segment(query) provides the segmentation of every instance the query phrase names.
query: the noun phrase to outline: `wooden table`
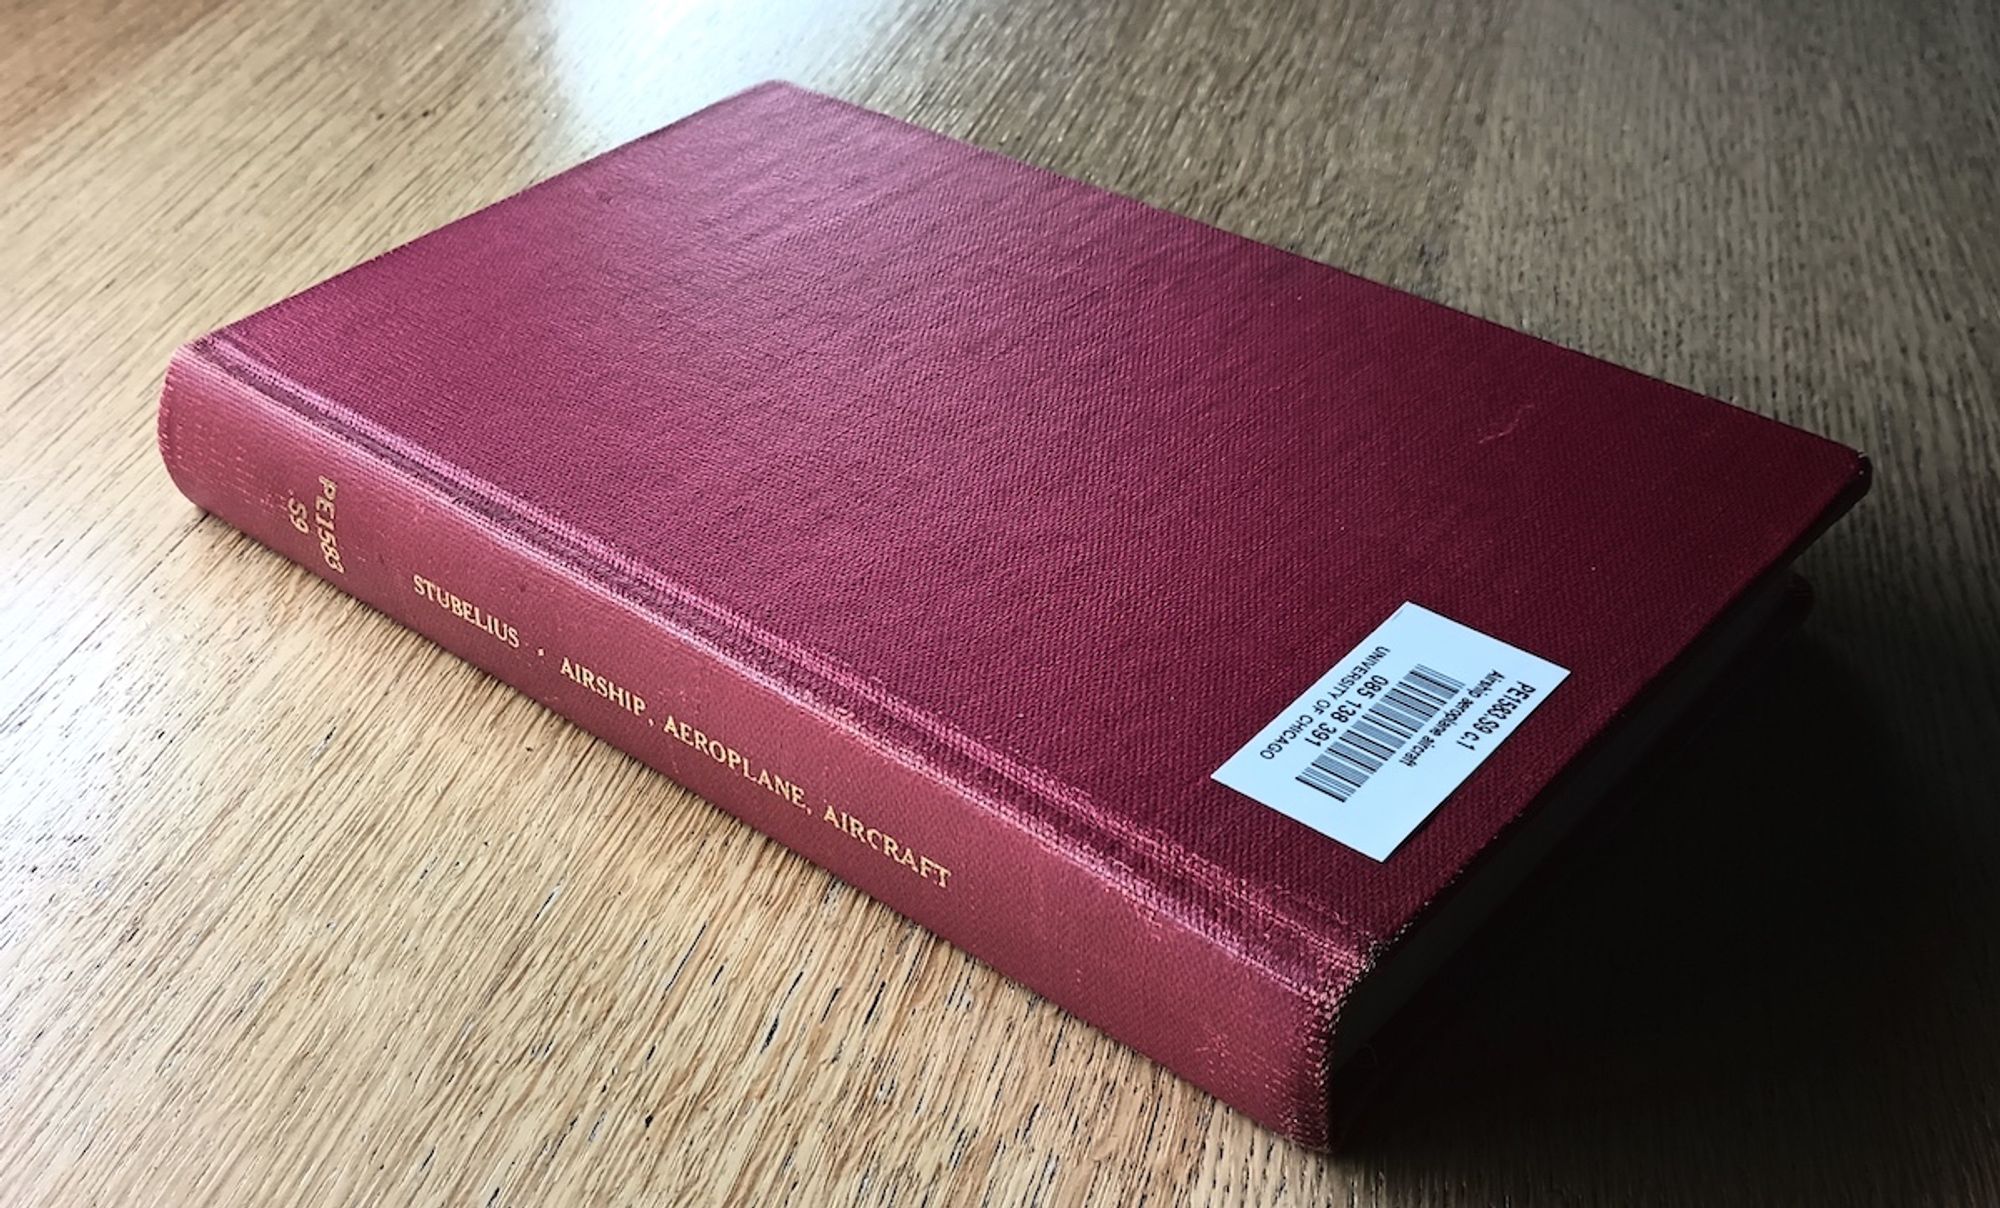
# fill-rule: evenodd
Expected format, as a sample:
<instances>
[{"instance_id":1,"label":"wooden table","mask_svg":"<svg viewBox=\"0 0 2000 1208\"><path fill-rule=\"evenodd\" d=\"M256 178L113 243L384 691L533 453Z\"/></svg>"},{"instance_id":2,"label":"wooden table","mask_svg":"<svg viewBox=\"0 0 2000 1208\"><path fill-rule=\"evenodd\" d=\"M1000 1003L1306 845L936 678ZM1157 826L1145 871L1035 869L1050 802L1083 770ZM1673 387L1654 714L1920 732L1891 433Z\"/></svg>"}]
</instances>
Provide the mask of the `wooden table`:
<instances>
[{"instance_id":1,"label":"wooden table","mask_svg":"<svg viewBox=\"0 0 2000 1208\"><path fill-rule=\"evenodd\" d=\"M1633 1202L2000 1203L2000 305L2000 18L1983 0L1902 5L1438 0L1415 4L908 2L448 5L224 0L78 5L13 2L0 31L0 1199L7 1203L426 1202L496 1204L1229 1200L1389 1204ZM197 513L171 490L151 443L155 389L173 345L755 80L781 75L1600 354L1870 449L1876 493L1808 559L1822 599L1812 625L1706 734L1655 766L1606 850L1559 882L1341 1157L1286 1145L546 712Z\"/></svg>"}]
</instances>

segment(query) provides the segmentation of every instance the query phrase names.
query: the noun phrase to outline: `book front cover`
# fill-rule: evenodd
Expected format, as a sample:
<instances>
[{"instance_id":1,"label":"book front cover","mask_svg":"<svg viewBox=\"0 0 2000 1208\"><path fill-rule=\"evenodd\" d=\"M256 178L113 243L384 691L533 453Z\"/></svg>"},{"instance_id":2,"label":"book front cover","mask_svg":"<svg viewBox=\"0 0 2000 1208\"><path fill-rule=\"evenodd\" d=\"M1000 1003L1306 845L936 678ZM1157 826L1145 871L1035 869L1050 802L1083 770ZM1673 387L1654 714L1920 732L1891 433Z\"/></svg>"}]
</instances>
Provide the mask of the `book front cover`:
<instances>
[{"instance_id":1,"label":"book front cover","mask_svg":"<svg viewBox=\"0 0 2000 1208\"><path fill-rule=\"evenodd\" d=\"M659 613L697 643L936 778L998 805L1028 833L1141 887L1175 917L1332 997L1718 616L1859 493L1865 468L1850 449L1361 279L820 96L773 85L740 96L451 225L217 333L200 354L535 550ZM611 659L565 681L600 702L649 694ZM730 727L684 700L664 738L709 749ZM796 782L768 753L725 741L745 765Z\"/></svg>"}]
</instances>

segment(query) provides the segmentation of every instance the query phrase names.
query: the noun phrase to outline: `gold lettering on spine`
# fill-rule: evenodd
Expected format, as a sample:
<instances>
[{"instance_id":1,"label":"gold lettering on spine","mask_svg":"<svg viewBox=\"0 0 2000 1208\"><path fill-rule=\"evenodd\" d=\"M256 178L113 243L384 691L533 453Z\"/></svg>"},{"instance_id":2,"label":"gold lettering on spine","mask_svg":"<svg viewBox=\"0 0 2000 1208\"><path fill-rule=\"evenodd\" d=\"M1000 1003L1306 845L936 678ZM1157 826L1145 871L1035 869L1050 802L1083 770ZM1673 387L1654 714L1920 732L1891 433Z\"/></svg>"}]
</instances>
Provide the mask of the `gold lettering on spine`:
<instances>
[{"instance_id":1,"label":"gold lettering on spine","mask_svg":"<svg viewBox=\"0 0 2000 1208\"><path fill-rule=\"evenodd\" d=\"M926 856L920 855L906 844L848 812L828 805L822 815L822 821L848 837L864 845L924 880L942 888L947 888L952 870Z\"/></svg>"},{"instance_id":2,"label":"gold lettering on spine","mask_svg":"<svg viewBox=\"0 0 2000 1208\"><path fill-rule=\"evenodd\" d=\"M807 814L818 813L822 822L938 888L948 888L952 870L880 828L847 811L828 806L818 810L809 803L804 787L760 765L726 742L685 721L668 714L659 725L668 736ZM570 664L565 660L565 675L570 675Z\"/></svg>"},{"instance_id":3,"label":"gold lettering on spine","mask_svg":"<svg viewBox=\"0 0 2000 1208\"><path fill-rule=\"evenodd\" d=\"M560 672L566 677L636 717L643 717L647 707L646 701L625 687L564 656Z\"/></svg>"},{"instance_id":4,"label":"gold lettering on spine","mask_svg":"<svg viewBox=\"0 0 2000 1208\"><path fill-rule=\"evenodd\" d=\"M755 763L733 747L686 722L669 715L661 724L661 729L681 743L701 753L725 768L756 784L762 789L800 809L809 809L803 787Z\"/></svg>"},{"instance_id":5,"label":"gold lettering on spine","mask_svg":"<svg viewBox=\"0 0 2000 1208\"><path fill-rule=\"evenodd\" d=\"M321 488L321 495L315 502L315 518L322 555L327 565L336 572L344 575L345 571L334 528L336 483L323 475L318 480Z\"/></svg>"},{"instance_id":6,"label":"gold lettering on spine","mask_svg":"<svg viewBox=\"0 0 2000 1208\"><path fill-rule=\"evenodd\" d=\"M420 574L412 574L411 581L414 592L460 620L481 630L511 648L518 649L520 644L518 628L499 619L475 604L459 596Z\"/></svg>"},{"instance_id":7,"label":"gold lettering on spine","mask_svg":"<svg viewBox=\"0 0 2000 1208\"><path fill-rule=\"evenodd\" d=\"M334 572L344 575L345 570L336 532L336 507L337 485L332 479L321 475L318 479L319 492L309 504L292 495L286 498L287 516L292 526L299 532L316 538L323 561Z\"/></svg>"}]
</instances>

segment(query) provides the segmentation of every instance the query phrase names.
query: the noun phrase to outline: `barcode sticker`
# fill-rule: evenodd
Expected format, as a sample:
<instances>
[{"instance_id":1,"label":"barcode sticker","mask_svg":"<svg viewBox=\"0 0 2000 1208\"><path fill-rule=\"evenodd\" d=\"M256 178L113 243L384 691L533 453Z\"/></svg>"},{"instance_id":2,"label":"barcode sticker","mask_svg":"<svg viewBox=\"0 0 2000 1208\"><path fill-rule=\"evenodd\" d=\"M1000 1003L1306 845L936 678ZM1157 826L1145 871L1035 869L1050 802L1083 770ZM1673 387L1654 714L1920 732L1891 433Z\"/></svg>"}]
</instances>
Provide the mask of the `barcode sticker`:
<instances>
[{"instance_id":1,"label":"barcode sticker","mask_svg":"<svg viewBox=\"0 0 2000 1208\"><path fill-rule=\"evenodd\" d=\"M1216 770L1213 779L1376 860L1385 860L1522 722L1568 674L1567 670L1418 605L1407 602Z\"/></svg>"}]
</instances>

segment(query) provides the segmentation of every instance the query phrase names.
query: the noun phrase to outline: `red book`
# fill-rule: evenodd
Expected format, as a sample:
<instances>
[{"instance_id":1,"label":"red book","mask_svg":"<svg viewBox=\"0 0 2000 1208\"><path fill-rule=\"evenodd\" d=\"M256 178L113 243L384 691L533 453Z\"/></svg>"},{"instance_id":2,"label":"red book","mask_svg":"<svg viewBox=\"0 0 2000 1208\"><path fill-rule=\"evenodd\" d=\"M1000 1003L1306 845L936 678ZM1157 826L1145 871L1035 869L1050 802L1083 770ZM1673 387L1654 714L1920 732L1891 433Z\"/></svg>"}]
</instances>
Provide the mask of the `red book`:
<instances>
[{"instance_id":1,"label":"red book","mask_svg":"<svg viewBox=\"0 0 2000 1208\"><path fill-rule=\"evenodd\" d=\"M160 404L160 447L177 484L200 506L523 691L1275 1129L1313 1144L1329 1139L1329 1080L1647 742L1779 612L1791 559L1866 487L1861 456L1827 440L1301 258L811 93L767 84L613 151L185 346L173 359Z\"/></svg>"}]
</instances>

